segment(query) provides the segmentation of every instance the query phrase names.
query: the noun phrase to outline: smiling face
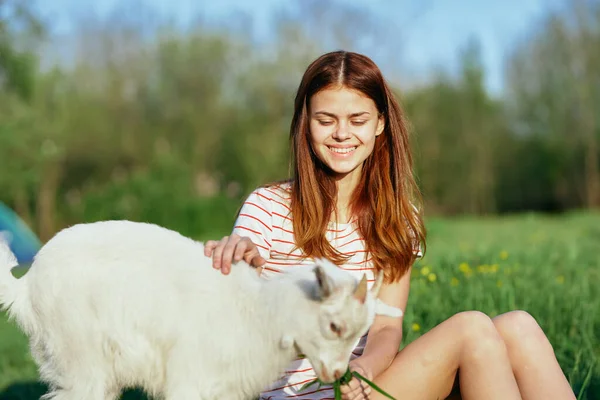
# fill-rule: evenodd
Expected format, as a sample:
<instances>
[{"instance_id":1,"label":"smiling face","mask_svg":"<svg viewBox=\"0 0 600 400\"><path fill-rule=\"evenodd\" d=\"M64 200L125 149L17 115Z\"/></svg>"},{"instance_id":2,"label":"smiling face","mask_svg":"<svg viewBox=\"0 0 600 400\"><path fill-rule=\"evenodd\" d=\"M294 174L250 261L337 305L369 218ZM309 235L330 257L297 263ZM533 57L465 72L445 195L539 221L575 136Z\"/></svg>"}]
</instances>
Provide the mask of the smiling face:
<instances>
[{"instance_id":1,"label":"smiling face","mask_svg":"<svg viewBox=\"0 0 600 400\"><path fill-rule=\"evenodd\" d=\"M352 187L359 181L363 163L373 151L376 139L384 130L384 119L380 116L373 100L359 91L342 86L337 86L321 90L311 97L309 114L310 122L310 137L312 148L319 159L330 168L339 180L343 179L351 182Z\"/></svg>"}]
</instances>

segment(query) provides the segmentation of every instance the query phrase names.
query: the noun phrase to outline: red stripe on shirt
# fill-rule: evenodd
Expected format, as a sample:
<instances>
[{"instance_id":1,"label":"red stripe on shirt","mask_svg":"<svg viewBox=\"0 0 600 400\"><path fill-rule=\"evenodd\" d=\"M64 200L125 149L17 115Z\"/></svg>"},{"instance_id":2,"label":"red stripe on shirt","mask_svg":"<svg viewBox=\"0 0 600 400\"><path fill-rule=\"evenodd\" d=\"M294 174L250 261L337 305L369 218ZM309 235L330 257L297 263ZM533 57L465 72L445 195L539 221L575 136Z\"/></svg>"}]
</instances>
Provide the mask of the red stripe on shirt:
<instances>
[{"instance_id":1,"label":"red stripe on shirt","mask_svg":"<svg viewBox=\"0 0 600 400\"><path fill-rule=\"evenodd\" d=\"M344 265L342 265L341 268L347 271L364 271L373 270L373 267L366 267L352 268L348 268Z\"/></svg>"},{"instance_id":2,"label":"red stripe on shirt","mask_svg":"<svg viewBox=\"0 0 600 400\"><path fill-rule=\"evenodd\" d=\"M362 238L357 238L353 239L345 243L338 246L339 247L343 247L351 243L358 241L362 241Z\"/></svg>"},{"instance_id":3,"label":"red stripe on shirt","mask_svg":"<svg viewBox=\"0 0 600 400\"><path fill-rule=\"evenodd\" d=\"M300 370L286 370L285 373L288 374L294 373L305 372L313 370L312 366L311 368L308 368Z\"/></svg>"},{"instance_id":4,"label":"red stripe on shirt","mask_svg":"<svg viewBox=\"0 0 600 400\"><path fill-rule=\"evenodd\" d=\"M266 196L260 193L259 193L256 195L265 199L276 203L282 206L288 210L291 211L291 209L289 206L282 202L272 198Z\"/></svg>"},{"instance_id":5,"label":"red stripe on shirt","mask_svg":"<svg viewBox=\"0 0 600 400\"><path fill-rule=\"evenodd\" d=\"M303 381L291 384L290 384L276 388L275 388L262 392L265 393L273 392L277 391L294 386L299 385L301 385L309 382L313 380L314 379L308 379Z\"/></svg>"},{"instance_id":6,"label":"red stripe on shirt","mask_svg":"<svg viewBox=\"0 0 600 400\"><path fill-rule=\"evenodd\" d=\"M273 226L274 229L278 229L282 230L282 231L293 235L294 232L290 230L284 229L282 226L274 225Z\"/></svg>"},{"instance_id":7,"label":"red stripe on shirt","mask_svg":"<svg viewBox=\"0 0 600 400\"><path fill-rule=\"evenodd\" d=\"M297 258L304 258L306 257L302 254L301 253L299 254L288 253L275 250L272 251L272 252L283 256Z\"/></svg>"},{"instance_id":8,"label":"red stripe on shirt","mask_svg":"<svg viewBox=\"0 0 600 400\"><path fill-rule=\"evenodd\" d=\"M287 216L285 216L281 214L274 212L273 211L273 215L275 215L287 220L291 221L291 218Z\"/></svg>"},{"instance_id":9,"label":"red stripe on shirt","mask_svg":"<svg viewBox=\"0 0 600 400\"><path fill-rule=\"evenodd\" d=\"M281 261L282 262L274 261L271 258L267 263L269 264L285 266L298 266L303 265L305 264L291 262L287 262Z\"/></svg>"},{"instance_id":10,"label":"red stripe on shirt","mask_svg":"<svg viewBox=\"0 0 600 400\"><path fill-rule=\"evenodd\" d=\"M272 239L274 243L275 242L276 242L288 244L295 245L295 243L294 242L278 239Z\"/></svg>"},{"instance_id":11,"label":"red stripe on shirt","mask_svg":"<svg viewBox=\"0 0 600 400\"><path fill-rule=\"evenodd\" d=\"M326 388L322 388L315 390L311 392L305 392L298 394L290 394L286 395L286 398L295 398L300 396L304 396L320 392L327 391L332 391L334 390L330 387L324 387ZM325 398L321 400L328 400L326 399L335 400L334 398L333 398Z\"/></svg>"},{"instance_id":12,"label":"red stripe on shirt","mask_svg":"<svg viewBox=\"0 0 600 400\"><path fill-rule=\"evenodd\" d=\"M290 201L290 198L286 198L284 197L280 194L273 190L269 188L265 188L266 191L273 194L277 196L283 200L286 201Z\"/></svg>"},{"instance_id":13,"label":"red stripe on shirt","mask_svg":"<svg viewBox=\"0 0 600 400\"><path fill-rule=\"evenodd\" d=\"M260 219L252 215L243 213L245 214L240 214L240 217L245 217L253 219L257 221L267 228L270 231L272 231L272 229Z\"/></svg>"},{"instance_id":14,"label":"red stripe on shirt","mask_svg":"<svg viewBox=\"0 0 600 400\"><path fill-rule=\"evenodd\" d=\"M358 230L358 228L356 228L349 233L345 235L341 236L336 236L336 239L343 239L357 232ZM291 233L293 233L292 231Z\"/></svg>"},{"instance_id":15,"label":"red stripe on shirt","mask_svg":"<svg viewBox=\"0 0 600 400\"><path fill-rule=\"evenodd\" d=\"M255 243L258 246L265 249L266 250L270 250L271 244L262 236L263 234L262 232L256 231L245 226L239 225L237 225L233 228L235 229L239 229L248 231L258 235L262 238L269 248L266 247Z\"/></svg>"},{"instance_id":16,"label":"red stripe on shirt","mask_svg":"<svg viewBox=\"0 0 600 400\"><path fill-rule=\"evenodd\" d=\"M264 266L265 267L261 267L265 270L276 273L282 273L280 272L282 271L278 270Z\"/></svg>"},{"instance_id":17,"label":"red stripe on shirt","mask_svg":"<svg viewBox=\"0 0 600 400\"><path fill-rule=\"evenodd\" d=\"M272 216L272 214L268 211L262 207L255 203L248 201L245 204L251 205L261 210L270 216Z\"/></svg>"},{"instance_id":18,"label":"red stripe on shirt","mask_svg":"<svg viewBox=\"0 0 600 400\"><path fill-rule=\"evenodd\" d=\"M360 262L351 262L345 263L348 265L361 265L369 262L372 261L372 257L367 258L367 259Z\"/></svg>"}]
</instances>

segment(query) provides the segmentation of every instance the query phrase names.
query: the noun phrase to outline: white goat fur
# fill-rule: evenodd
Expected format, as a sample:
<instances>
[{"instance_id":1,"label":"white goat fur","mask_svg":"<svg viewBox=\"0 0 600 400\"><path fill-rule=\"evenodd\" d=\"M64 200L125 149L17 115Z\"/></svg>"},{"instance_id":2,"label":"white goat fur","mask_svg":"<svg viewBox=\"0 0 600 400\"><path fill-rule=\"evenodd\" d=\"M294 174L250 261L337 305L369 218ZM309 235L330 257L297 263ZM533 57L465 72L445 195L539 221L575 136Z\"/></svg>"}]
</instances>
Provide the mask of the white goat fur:
<instances>
[{"instance_id":1,"label":"white goat fur","mask_svg":"<svg viewBox=\"0 0 600 400\"><path fill-rule=\"evenodd\" d=\"M251 399L276 379L300 351L307 356L321 379L330 382L335 371L346 370L352 349L374 320L377 293L382 275L361 301L356 298L357 281L344 271L325 260L317 260L315 269L297 268L303 272L291 273L269 280L258 277L256 271L243 262L237 263L226 277L212 267L212 259L204 256L203 244L156 225L123 221L105 221L78 225L62 230L39 251L32 266L23 278L15 279L10 271L17 263L8 246L0 240L0 302L29 337L32 355L38 365L41 379L49 384L51 391L43 398L58 400L92 400L117 399L124 387L138 386L155 396L168 399Z\"/></svg>"}]
</instances>

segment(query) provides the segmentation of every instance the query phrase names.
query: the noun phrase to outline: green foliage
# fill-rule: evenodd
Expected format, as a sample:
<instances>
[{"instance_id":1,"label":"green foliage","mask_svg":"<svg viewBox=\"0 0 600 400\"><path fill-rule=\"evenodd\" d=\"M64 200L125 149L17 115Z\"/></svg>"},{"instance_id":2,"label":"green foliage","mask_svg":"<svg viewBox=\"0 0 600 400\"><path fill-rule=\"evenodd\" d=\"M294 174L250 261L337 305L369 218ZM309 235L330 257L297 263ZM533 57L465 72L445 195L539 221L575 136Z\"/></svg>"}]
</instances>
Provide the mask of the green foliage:
<instances>
[{"instance_id":1,"label":"green foliage","mask_svg":"<svg viewBox=\"0 0 600 400\"><path fill-rule=\"evenodd\" d=\"M23 100L27 101L31 100L34 90L37 65L37 60L30 50L31 41L41 38L44 32L44 28L34 13L30 4L11 0L5 0L0 3L0 89L4 85L7 90L17 94Z\"/></svg>"},{"instance_id":2,"label":"green foliage","mask_svg":"<svg viewBox=\"0 0 600 400\"><path fill-rule=\"evenodd\" d=\"M35 74L35 59L31 54L14 52L7 40L2 40L0 43L0 65L5 78L7 82L7 88L14 91L25 100L30 100L33 94Z\"/></svg>"},{"instance_id":3,"label":"green foliage","mask_svg":"<svg viewBox=\"0 0 600 400\"><path fill-rule=\"evenodd\" d=\"M544 175L544 169L552 169L551 183L553 192L552 200L565 208L580 207L600 208L600 119L597 114L600 107L600 94L597 83L600 77L600 3L596 1L587 2L573 1L560 13L549 14L543 22L533 28L529 39L517 45L508 63L506 103L514 130L522 136L536 136L538 142L543 142L543 152L551 152L552 163L545 162L537 172Z\"/></svg>"},{"instance_id":4,"label":"green foliage","mask_svg":"<svg viewBox=\"0 0 600 400\"><path fill-rule=\"evenodd\" d=\"M222 31L199 25L184 32L152 25L141 17L111 19L80 29L73 66L38 70L34 47L21 45L37 31L34 15L22 10L28 31L0 20L0 67L11 90L0 92L0 198L27 220L44 241L69 223L110 218L144 219L193 230L174 220L169 209L190 207L216 197L236 205L256 185L288 177L288 139L294 93L303 70L313 58L325 51L310 28L329 15L343 15L364 25L372 24L357 8L323 10L323 14L310 15L310 7L300 8L301 13L281 16L278 35L270 43L258 45L241 33ZM418 179L423 191L428 214L485 214L527 210L556 211L575 208L592 208L597 206L600 121L592 110L600 109L598 91L588 90L597 78L598 14L590 12L584 23L576 6L571 13L554 14L540 24L529 39L517 45L508 59L507 92L502 99L492 98L486 90L478 42L470 41L459 55L462 64L454 77L442 70L436 79L422 87L404 92L395 87L411 126ZM327 35L327 46L353 49L360 38L341 25Z\"/></svg>"},{"instance_id":5,"label":"green foliage","mask_svg":"<svg viewBox=\"0 0 600 400\"><path fill-rule=\"evenodd\" d=\"M342 377L336 380L332 385L334 392L335 400L342 400L342 394L341 387L350 383L354 377L362 381L384 396L390 399L395 400L393 397L383 390L373 382L366 378L356 371L351 371L349 367ZM303 391L315 384L318 384L317 389L321 387L324 383L318 378L303 385L300 390Z\"/></svg>"},{"instance_id":6,"label":"green foliage","mask_svg":"<svg viewBox=\"0 0 600 400\"><path fill-rule=\"evenodd\" d=\"M193 195L186 184L180 182L189 178L185 171L165 168L152 170L147 172L141 171L105 187L90 190L85 197L73 198L68 216L70 221L93 221L111 219L127 219L135 221L152 222L175 230L188 236L218 238L231 230L240 204L240 200L222 195L214 197L198 197ZM170 182L169 186L163 183Z\"/></svg>"}]
</instances>

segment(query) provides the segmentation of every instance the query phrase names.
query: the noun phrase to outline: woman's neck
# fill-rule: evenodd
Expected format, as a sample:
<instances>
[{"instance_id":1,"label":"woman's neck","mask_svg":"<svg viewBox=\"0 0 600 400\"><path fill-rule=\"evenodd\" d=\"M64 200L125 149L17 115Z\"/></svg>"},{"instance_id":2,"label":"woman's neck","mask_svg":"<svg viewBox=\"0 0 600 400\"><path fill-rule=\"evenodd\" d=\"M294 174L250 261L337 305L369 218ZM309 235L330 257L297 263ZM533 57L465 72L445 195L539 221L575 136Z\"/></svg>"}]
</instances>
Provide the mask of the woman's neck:
<instances>
[{"instance_id":1,"label":"woman's neck","mask_svg":"<svg viewBox=\"0 0 600 400\"><path fill-rule=\"evenodd\" d=\"M346 223L350 222L351 215L350 214L350 204L353 192L359 182L354 178L355 174L350 174L336 181L337 196L336 197L336 212L332 217L337 223Z\"/></svg>"}]
</instances>

